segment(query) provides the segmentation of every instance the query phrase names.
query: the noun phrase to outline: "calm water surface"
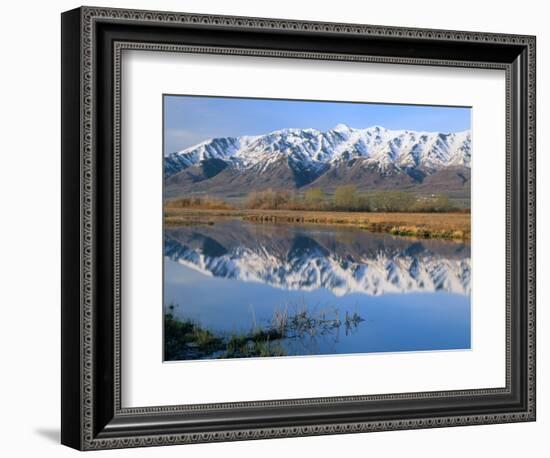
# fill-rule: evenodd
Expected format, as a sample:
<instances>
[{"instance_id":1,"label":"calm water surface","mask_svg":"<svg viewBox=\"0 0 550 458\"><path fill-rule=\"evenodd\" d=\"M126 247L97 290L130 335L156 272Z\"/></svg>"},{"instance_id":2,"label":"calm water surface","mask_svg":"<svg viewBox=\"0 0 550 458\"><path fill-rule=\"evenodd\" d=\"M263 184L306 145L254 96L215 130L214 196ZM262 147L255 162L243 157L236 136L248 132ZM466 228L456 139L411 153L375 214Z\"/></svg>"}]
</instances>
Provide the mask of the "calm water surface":
<instances>
[{"instance_id":1,"label":"calm water surface","mask_svg":"<svg viewBox=\"0 0 550 458\"><path fill-rule=\"evenodd\" d=\"M281 225L258 224L229 220L210 225L197 225L165 229L165 313L171 313L179 320L190 320L220 336L228 336L272 326L276 317L285 316L291 324L280 343L286 355L334 354L461 349L470 349L470 248L468 244L431 240L414 240L369 233L358 229L331 226ZM215 354L200 355L182 351L177 359L221 357Z\"/></svg>"}]
</instances>

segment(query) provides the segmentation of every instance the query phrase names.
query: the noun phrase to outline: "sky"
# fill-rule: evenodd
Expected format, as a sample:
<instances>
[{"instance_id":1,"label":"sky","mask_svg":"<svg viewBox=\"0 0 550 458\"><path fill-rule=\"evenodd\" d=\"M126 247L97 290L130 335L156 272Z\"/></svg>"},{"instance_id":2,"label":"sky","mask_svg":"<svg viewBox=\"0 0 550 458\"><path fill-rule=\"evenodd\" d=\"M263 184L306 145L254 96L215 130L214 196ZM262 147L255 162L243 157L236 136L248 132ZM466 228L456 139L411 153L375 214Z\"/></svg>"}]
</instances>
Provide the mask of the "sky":
<instances>
[{"instance_id":1,"label":"sky","mask_svg":"<svg viewBox=\"0 0 550 458\"><path fill-rule=\"evenodd\" d=\"M170 154L208 139L218 137L250 135L259 135L286 128L313 128L323 131L329 130L338 124L342 123L354 128L365 128L376 125L392 130L436 131L445 133L462 131L470 128L470 117L471 109L466 107L455 107L334 102L258 99L164 95L164 155Z\"/></svg>"}]
</instances>

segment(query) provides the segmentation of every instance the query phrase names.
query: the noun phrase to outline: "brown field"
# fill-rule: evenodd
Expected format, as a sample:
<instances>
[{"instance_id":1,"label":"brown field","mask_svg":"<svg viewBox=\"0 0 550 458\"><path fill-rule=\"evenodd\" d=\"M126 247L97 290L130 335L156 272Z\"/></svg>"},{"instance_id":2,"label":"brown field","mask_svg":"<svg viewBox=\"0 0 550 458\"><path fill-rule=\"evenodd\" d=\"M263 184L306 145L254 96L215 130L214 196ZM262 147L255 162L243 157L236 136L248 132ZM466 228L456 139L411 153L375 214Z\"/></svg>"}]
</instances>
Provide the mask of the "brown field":
<instances>
[{"instance_id":1,"label":"brown field","mask_svg":"<svg viewBox=\"0 0 550 458\"><path fill-rule=\"evenodd\" d=\"M380 232L403 236L426 238L439 238L463 240L470 240L470 213L390 213L356 212L311 211L275 210L250 210L177 208L165 207L165 223L171 225L212 224L221 219L240 219L260 223L319 224L333 224L353 226L372 232Z\"/></svg>"}]
</instances>

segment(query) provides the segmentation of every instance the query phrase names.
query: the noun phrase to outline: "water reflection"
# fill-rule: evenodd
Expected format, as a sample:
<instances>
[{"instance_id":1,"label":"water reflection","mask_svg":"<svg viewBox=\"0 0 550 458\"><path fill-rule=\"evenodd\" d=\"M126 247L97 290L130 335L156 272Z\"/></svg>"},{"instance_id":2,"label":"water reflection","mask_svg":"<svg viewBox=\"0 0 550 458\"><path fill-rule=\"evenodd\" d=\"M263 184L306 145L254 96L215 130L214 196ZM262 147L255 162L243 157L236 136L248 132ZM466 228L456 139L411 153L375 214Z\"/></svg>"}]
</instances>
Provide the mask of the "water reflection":
<instances>
[{"instance_id":1,"label":"water reflection","mask_svg":"<svg viewBox=\"0 0 550 458\"><path fill-rule=\"evenodd\" d=\"M167 228L165 232L165 360L219 358L457 349L470 348L470 247L466 244L433 240L414 240L368 233L359 229L330 226L270 225L228 220L212 224Z\"/></svg>"},{"instance_id":2,"label":"water reflection","mask_svg":"<svg viewBox=\"0 0 550 458\"><path fill-rule=\"evenodd\" d=\"M444 291L468 295L470 291L470 245L440 241L422 241L402 239L383 235L376 235L352 228L316 227L312 226L258 225L236 221L229 221L209 226L191 226L166 231L165 254L171 260L213 276L247 282L259 282L286 289L308 291L324 287L339 296L355 292L376 295L390 293Z\"/></svg>"}]
</instances>

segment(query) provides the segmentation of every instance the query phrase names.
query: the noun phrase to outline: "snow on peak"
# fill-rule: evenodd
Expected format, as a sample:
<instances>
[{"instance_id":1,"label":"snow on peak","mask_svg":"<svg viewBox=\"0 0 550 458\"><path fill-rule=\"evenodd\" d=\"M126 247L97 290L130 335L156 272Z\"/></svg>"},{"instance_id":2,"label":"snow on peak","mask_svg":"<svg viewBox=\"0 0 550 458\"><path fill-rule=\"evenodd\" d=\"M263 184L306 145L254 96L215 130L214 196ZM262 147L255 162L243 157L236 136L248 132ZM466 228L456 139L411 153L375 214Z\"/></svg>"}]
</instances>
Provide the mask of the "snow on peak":
<instances>
[{"instance_id":1,"label":"snow on peak","mask_svg":"<svg viewBox=\"0 0 550 458\"><path fill-rule=\"evenodd\" d=\"M381 126L373 126L363 129L353 128L340 122L333 128L325 132L310 128L286 128L263 135L219 138L210 139L170 155L165 159L165 168L167 176L208 159L220 159L237 168L249 168L265 160L273 161L274 157L286 156L295 163L301 163L307 167L324 167L331 164L361 158L383 169L391 164L404 169L420 168L429 172L448 166L470 166L471 156L471 134L469 130L454 133L428 132L405 130L389 130Z\"/></svg>"},{"instance_id":2,"label":"snow on peak","mask_svg":"<svg viewBox=\"0 0 550 458\"><path fill-rule=\"evenodd\" d=\"M339 123L331 130L336 131L340 131L347 132L351 130L351 128L347 125L343 123Z\"/></svg>"}]
</instances>

